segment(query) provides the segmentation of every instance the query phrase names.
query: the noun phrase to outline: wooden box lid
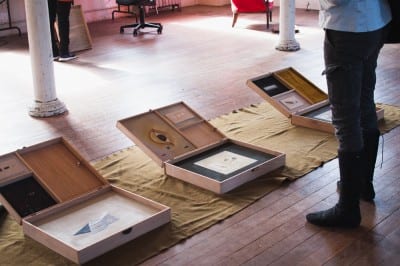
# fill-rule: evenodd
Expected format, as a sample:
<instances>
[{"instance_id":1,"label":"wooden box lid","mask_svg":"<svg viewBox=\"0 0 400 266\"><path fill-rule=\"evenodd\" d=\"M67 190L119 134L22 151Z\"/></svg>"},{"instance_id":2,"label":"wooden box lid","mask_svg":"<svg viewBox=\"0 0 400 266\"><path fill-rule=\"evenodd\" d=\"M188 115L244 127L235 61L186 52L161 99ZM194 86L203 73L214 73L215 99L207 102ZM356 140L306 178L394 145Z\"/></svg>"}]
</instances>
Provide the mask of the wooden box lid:
<instances>
[{"instance_id":1,"label":"wooden box lid","mask_svg":"<svg viewBox=\"0 0 400 266\"><path fill-rule=\"evenodd\" d=\"M183 102L177 103L134 116L117 121L117 127L125 134L148 155L161 166L167 161L190 152L222 141L227 138L222 133Z\"/></svg>"},{"instance_id":2,"label":"wooden box lid","mask_svg":"<svg viewBox=\"0 0 400 266\"><path fill-rule=\"evenodd\" d=\"M313 109L319 108L328 104L328 95L307 79L293 68L290 67L250 79L247 81L247 85L251 88L263 98L272 104L277 109L287 117L290 117L295 114L300 114Z\"/></svg>"},{"instance_id":3,"label":"wooden box lid","mask_svg":"<svg viewBox=\"0 0 400 266\"><path fill-rule=\"evenodd\" d=\"M8 154L0 157L0 167L2 170L0 173L0 200L12 216L21 223L21 219L36 212L62 202L68 201L96 190L109 185L107 181L63 138L57 138L39 144L18 150L14 153Z\"/></svg>"}]
</instances>

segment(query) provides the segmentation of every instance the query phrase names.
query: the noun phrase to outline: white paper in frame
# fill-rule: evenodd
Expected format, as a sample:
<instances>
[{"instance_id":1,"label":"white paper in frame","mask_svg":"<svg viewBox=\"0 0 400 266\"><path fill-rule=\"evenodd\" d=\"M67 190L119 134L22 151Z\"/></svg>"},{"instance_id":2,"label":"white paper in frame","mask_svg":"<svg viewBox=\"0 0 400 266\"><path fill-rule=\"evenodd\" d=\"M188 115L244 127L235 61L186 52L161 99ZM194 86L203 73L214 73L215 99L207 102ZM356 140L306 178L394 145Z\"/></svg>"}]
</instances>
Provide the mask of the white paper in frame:
<instances>
[{"instance_id":1,"label":"white paper in frame","mask_svg":"<svg viewBox=\"0 0 400 266\"><path fill-rule=\"evenodd\" d=\"M256 160L245 156L241 155L228 151L223 151L219 153L201 160L194 163L194 164L211 170L222 174L227 175L245 167L257 161Z\"/></svg>"}]
</instances>

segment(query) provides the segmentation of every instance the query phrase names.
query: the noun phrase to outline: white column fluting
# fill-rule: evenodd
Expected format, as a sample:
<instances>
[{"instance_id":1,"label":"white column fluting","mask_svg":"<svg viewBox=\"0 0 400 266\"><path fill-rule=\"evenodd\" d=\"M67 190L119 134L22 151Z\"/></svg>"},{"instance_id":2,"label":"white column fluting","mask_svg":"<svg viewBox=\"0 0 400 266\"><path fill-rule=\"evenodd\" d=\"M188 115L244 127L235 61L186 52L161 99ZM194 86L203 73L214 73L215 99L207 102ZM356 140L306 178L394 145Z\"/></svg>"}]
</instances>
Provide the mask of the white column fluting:
<instances>
[{"instance_id":1,"label":"white column fluting","mask_svg":"<svg viewBox=\"0 0 400 266\"><path fill-rule=\"evenodd\" d=\"M295 39L295 0L281 0L280 3L279 31L279 42L275 48L282 51L296 51L300 49L300 45Z\"/></svg>"},{"instance_id":2,"label":"white column fluting","mask_svg":"<svg viewBox=\"0 0 400 266\"><path fill-rule=\"evenodd\" d=\"M36 117L47 117L61 114L67 111L65 105L57 99L55 84L53 60L51 41L47 0L26 0L25 4L29 49L33 79L34 93L34 103L29 112L30 115Z\"/></svg>"}]
</instances>

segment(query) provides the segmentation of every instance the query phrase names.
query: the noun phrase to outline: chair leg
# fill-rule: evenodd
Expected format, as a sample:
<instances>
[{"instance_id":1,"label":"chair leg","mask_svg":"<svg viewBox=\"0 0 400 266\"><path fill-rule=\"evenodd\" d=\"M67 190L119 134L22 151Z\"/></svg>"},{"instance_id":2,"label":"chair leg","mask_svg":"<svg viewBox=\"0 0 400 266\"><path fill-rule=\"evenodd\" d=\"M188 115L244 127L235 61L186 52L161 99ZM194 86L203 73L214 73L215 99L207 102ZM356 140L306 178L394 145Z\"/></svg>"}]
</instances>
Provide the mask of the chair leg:
<instances>
[{"instance_id":1,"label":"chair leg","mask_svg":"<svg viewBox=\"0 0 400 266\"><path fill-rule=\"evenodd\" d=\"M134 11L131 11L130 6L132 5L127 5L127 10L121 10L121 5L118 4L117 10L113 10L112 13L112 20L114 20L115 16L114 14L117 13L123 13L130 14L134 16L135 16L136 22L137 24L138 20L137 15Z\"/></svg>"},{"instance_id":2,"label":"chair leg","mask_svg":"<svg viewBox=\"0 0 400 266\"><path fill-rule=\"evenodd\" d=\"M114 13L119 12L121 12L119 3L117 9L118 10L113 10L112 13L112 20L114 20Z\"/></svg>"},{"instance_id":3,"label":"chair leg","mask_svg":"<svg viewBox=\"0 0 400 266\"><path fill-rule=\"evenodd\" d=\"M272 10L270 9L269 0L267 0L265 1L266 7L266 28L269 29L270 23L271 21L272 23Z\"/></svg>"},{"instance_id":4,"label":"chair leg","mask_svg":"<svg viewBox=\"0 0 400 266\"><path fill-rule=\"evenodd\" d=\"M123 33L125 28L133 28L133 35L136 36L137 36L139 30L146 27L157 28L157 33L160 34L162 33L162 29L163 29L162 25L159 23L146 23L145 20L145 15L144 6L138 6L139 10L139 22L134 24L126 25L120 27L120 33Z\"/></svg>"},{"instance_id":5,"label":"chair leg","mask_svg":"<svg viewBox=\"0 0 400 266\"><path fill-rule=\"evenodd\" d=\"M234 13L233 16L232 27L234 27L236 23L239 13Z\"/></svg>"}]
</instances>

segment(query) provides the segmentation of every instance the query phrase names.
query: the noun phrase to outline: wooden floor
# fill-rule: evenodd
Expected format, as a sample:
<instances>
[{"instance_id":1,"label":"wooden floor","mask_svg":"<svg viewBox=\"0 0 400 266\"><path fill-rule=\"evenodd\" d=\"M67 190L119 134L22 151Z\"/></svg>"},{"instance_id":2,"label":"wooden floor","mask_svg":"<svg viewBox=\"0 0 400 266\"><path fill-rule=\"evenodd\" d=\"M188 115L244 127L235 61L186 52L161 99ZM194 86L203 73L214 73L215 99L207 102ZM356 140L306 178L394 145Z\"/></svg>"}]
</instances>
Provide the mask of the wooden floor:
<instances>
[{"instance_id":1,"label":"wooden floor","mask_svg":"<svg viewBox=\"0 0 400 266\"><path fill-rule=\"evenodd\" d=\"M119 18L114 21L108 20L89 24L93 45L91 50L80 53L78 60L67 63L54 63L57 97L66 104L69 113L56 117L39 119L28 116L28 109L34 101L32 76L26 36L0 37L0 122L0 155L55 137L64 136L89 160L93 161L134 144L116 128L116 120L179 101L184 101L205 118L210 119L263 100L245 85L247 79L286 67L293 67L325 91L325 80L321 73L323 69L323 56L322 51L323 31L317 26L319 14L315 11L296 10L296 25L300 32L295 36L301 47L298 52L282 52L275 49L280 36L265 30L265 17L261 14L240 14L236 27L232 29L230 7L185 7L179 12L163 12L146 20L164 23L163 35L158 35L151 30L134 38L129 30L119 34L119 25L132 22L132 18ZM294 182L284 185L239 213L144 262L143 265L368 265L400 265L400 127L384 135L383 163L377 167L375 181L377 196L374 204L362 202L362 226L355 230L322 229L306 223L305 213L332 206L337 200L335 183L338 177L337 159L332 161ZM379 59L377 75L376 101L400 106L400 45L385 45ZM274 10L273 24L277 23L279 10Z\"/></svg>"}]
</instances>

